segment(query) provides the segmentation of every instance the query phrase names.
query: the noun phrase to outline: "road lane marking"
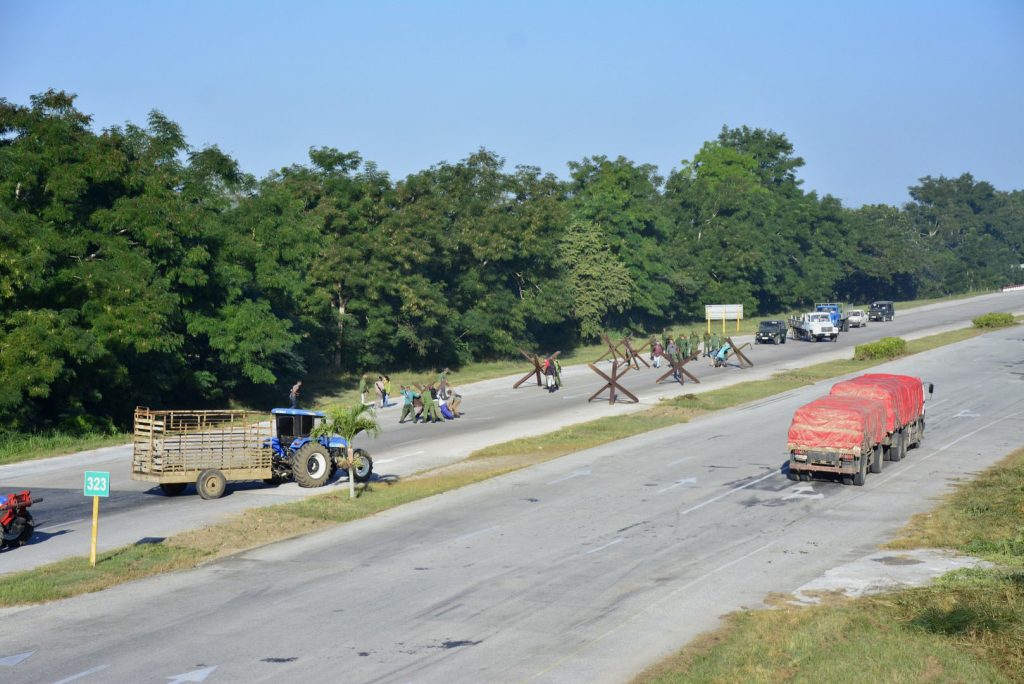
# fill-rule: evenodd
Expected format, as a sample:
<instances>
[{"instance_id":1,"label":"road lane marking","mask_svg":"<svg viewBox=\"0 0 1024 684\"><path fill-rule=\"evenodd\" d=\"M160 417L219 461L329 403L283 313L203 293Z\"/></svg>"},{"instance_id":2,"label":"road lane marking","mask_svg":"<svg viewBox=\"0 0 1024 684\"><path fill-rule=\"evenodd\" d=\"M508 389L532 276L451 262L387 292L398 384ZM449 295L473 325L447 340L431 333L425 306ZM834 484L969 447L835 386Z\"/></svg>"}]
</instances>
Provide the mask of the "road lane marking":
<instances>
[{"instance_id":1,"label":"road lane marking","mask_svg":"<svg viewBox=\"0 0 1024 684\"><path fill-rule=\"evenodd\" d=\"M497 526L490 526L455 538L453 541L457 543L486 533L491 531L497 529Z\"/></svg>"},{"instance_id":2,"label":"road lane marking","mask_svg":"<svg viewBox=\"0 0 1024 684\"><path fill-rule=\"evenodd\" d=\"M779 474L778 471L773 471L762 477L730 490L726 491L721 494L689 508L679 513L679 515L685 515L723 498L736 492L758 483L771 477Z\"/></svg>"},{"instance_id":3,"label":"road lane marking","mask_svg":"<svg viewBox=\"0 0 1024 684\"><path fill-rule=\"evenodd\" d=\"M671 485L665 488L658 491L657 494L661 494L682 485L689 484L697 484L697 477L688 477L678 480Z\"/></svg>"},{"instance_id":4,"label":"road lane marking","mask_svg":"<svg viewBox=\"0 0 1024 684\"><path fill-rule=\"evenodd\" d=\"M177 675L166 677L172 684L193 683L199 683L204 682L211 673L218 668L216 666L209 667Z\"/></svg>"},{"instance_id":5,"label":"road lane marking","mask_svg":"<svg viewBox=\"0 0 1024 684\"><path fill-rule=\"evenodd\" d=\"M401 447L413 444L419 442L423 441L427 438L423 437L425 438L421 438L408 441L397 444L396 447Z\"/></svg>"},{"instance_id":6,"label":"road lane marking","mask_svg":"<svg viewBox=\"0 0 1024 684\"><path fill-rule=\"evenodd\" d=\"M556 479L548 482L547 485L553 485L576 477L585 476L591 476L591 468L587 468L578 470Z\"/></svg>"},{"instance_id":7,"label":"road lane marking","mask_svg":"<svg viewBox=\"0 0 1024 684\"><path fill-rule=\"evenodd\" d=\"M965 409L951 417L956 418L975 418L980 417L980 413L967 409Z\"/></svg>"},{"instance_id":8,"label":"road lane marking","mask_svg":"<svg viewBox=\"0 0 1024 684\"><path fill-rule=\"evenodd\" d=\"M76 674L53 683L56 684L65 684L82 678L101 671L109 667L109 665L104 664Z\"/></svg>"},{"instance_id":9,"label":"road lane marking","mask_svg":"<svg viewBox=\"0 0 1024 684\"><path fill-rule=\"evenodd\" d=\"M729 561L702 575L686 584L671 591L664 597L650 603L633 614L625 618L618 624L610 628L605 632L591 640L587 641L549 666L527 677L521 681L535 680L549 673L570 659L579 655L585 650L593 647L624 627L638 619L643 615L658 607L668 599L683 591L687 590L728 568L749 558L781 542L781 537L776 539L761 546L733 560ZM744 541L751 541L757 537L752 537Z\"/></svg>"},{"instance_id":10,"label":"road lane marking","mask_svg":"<svg viewBox=\"0 0 1024 684\"><path fill-rule=\"evenodd\" d=\"M586 551L585 554L586 555L592 554L598 552L616 544L623 542L625 540L622 538L617 538L599 547Z\"/></svg>"},{"instance_id":11,"label":"road lane marking","mask_svg":"<svg viewBox=\"0 0 1024 684\"><path fill-rule=\"evenodd\" d=\"M790 489L791 493L783 497L782 500L801 499L823 499L825 494L814 492L813 485L799 485Z\"/></svg>"},{"instance_id":12,"label":"road lane marking","mask_svg":"<svg viewBox=\"0 0 1024 684\"><path fill-rule=\"evenodd\" d=\"M694 457L688 456L666 464L666 467L671 467L682 463L690 460Z\"/></svg>"},{"instance_id":13,"label":"road lane marking","mask_svg":"<svg viewBox=\"0 0 1024 684\"><path fill-rule=\"evenodd\" d=\"M379 459L374 462L378 464L382 464L391 462L396 461L401 459L418 455L425 453L425 450L420 450L406 454L385 459Z\"/></svg>"},{"instance_id":14,"label":"road lane marking","mask_svg":"<svg viewBox=\"0 0 1024 684\"><path fill-rule=\"evenodd\" d=\"M1024 414L1024 411L1018 411L995 420L970 432L969 432L924 456L914 458L908 462L906 466L899 471L880 480L878 484L882 484L907 472L917 464L922 462L940 453L962 441L999 423L1004 421Z\"/></svg>"},{"instance_id":15,"label":"road lane marking","mask_svg":"<svg viewBox=\"0 0 1024 684\"><path fill-rule=\"evenodd\" d=\"M4 657L0 657L0 666L12 667L17 665L31 656L36 652L34 651L31 651Z\"/></svg>"}]
</instances>

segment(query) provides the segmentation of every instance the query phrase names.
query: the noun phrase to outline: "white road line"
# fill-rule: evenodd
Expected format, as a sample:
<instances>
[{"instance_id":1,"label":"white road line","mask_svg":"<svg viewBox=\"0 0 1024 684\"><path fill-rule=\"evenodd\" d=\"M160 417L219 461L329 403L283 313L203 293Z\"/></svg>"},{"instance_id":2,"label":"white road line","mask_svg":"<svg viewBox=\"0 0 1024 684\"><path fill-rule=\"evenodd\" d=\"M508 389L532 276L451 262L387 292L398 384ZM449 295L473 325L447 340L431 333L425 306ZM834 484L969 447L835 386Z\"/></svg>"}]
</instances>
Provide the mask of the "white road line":
<instances>
[{"instance_id":1,"label":"white road line","mask_svg":"<svg viewBox=\"0 0 1024 684\"><path fill-rule=\"evenodd\" d=\"M880 480L879 485L906 473L918 463L920 463L940 453L962 441L1001 422L1024 414L1024 411L1019 411L995 420L970 432L969 432L926 455L909 460L906 466L899 471L891 475Z\"/></svg>"},{"instance_id":2,"label":"white road line","mask_svg":"<svg viewBox=\"0 0 1024 684\"><path fill-rule=\"evenodd\" d=\"M399 460L405 458L418 455L425 453L425 450L420 450L406 454L393 457L394 458L380 459L376 460L375 463L380 464L388 463Z\"/></svg>"},{"instance_id":3,"label":"white road line","mask_svg":"<svg viewBox=\"0 0 1024 684\"><path fill-rule=\"evenodd\" d=\"M37 529L45 529L54 527L65 526L69 526L84 522L86 521L85 517L80 519L78 519L57 523L48 523L43 525L37 526Z\"/></svg>"},{"instance_id":4,"label":"white road line","mask_svg":"<svg viewBox=\"0 0 1024 684\"><path fill-rule=\"evenodd\" d=\"M108 665L101 665L88 670L84 671L61 680L53 683L55 684L65 684L82 678L103 670L110 666Z\"/></svg>"},{"instance_id":5,"label":"white road line","mask_svg":"<svg viewBox=\"0 0 1024 684\"><path fill-rule=\"evenodd\" d=\"M423 441L427 438L423 437L425 438L421 438L408 441L397 444L396 447L401 447L413 444L419 442Z\"/></svg>"},{"instance_id":6,"label":"white road line","mask_svg":"<svg viewBox=\"0 0 1024 684\"><path fill-rule=\"evenodd\" d=\"M692 459L692 456L688 456L666 464L666 467L671 467L682 463Z\"/></svg>"},{"instance_id":7,"label":"white road line","mask_svg":"<svg viewBox=\"0 0 1024 684\"><path fill-rule=\"evenodd\" d=\"M562 399L572 399L584 396L583 394L574 394L576 395L572 395L562 396Z\"/></svg>"},{"instance_id":8,"label":"white road line","mask_svg":"<svg viewBox=\"0 0 1024 684\"><path fill-rule=\"evenodd\" d=\"M661 494L682 485L689 484L697 484L697 477L688 477L679 480L667 487L658 491L657 494Z\"/></svg>"},{"instance_id":9,"label":"white road line","mask_svg":"<svg viewBox=\"0 0 1024 684\"><path fill-rule=\"evenodd\" d=\"M548 482L547 485L551 485L555 484L577 477L583 476L587 476L591 475L591 471L588 467L587 469L578 470L566 475L556 479Z\"/></svg>"},{"instance_id":10,"label":"white road line","mask_svg":"<svg viewBox=\"0 0 1024 684\"><path fill-rule=\"evenodd\" d=\"M586 551L585 554L586 555L592 554L598 552L616 544L623 542L625 540L622 538L617 538L599 547Z\"/></svg>"},{"instance_id":11,"label":"white road line","mask_svg":"<svg viewBox=\"0 0 1024 684\"><path fill-rule=\"evenodd\" d=\"M475 420L493 420L496 418L493 416L489 416L485 417L476 417Z\"/></svg>"},{"instance_id":12,"label":"white road line","mask_svg":"<svg viewBox=\"0 0 1024 684\"><path fill-rule=\"evenodd\" d=\"M680 512L679 515L685 515L723 498L736 492L758 483L771 477L779 474L778 471L773 471L762 477L730 490Z\"/></svg>"},{"instance_id":13,"label":"white road line","mask_svg":"<svg viewBox=\"0 0 1024 684\"><path fill-rule=\"evenodd\" d=\"M497 526L491 526L457 537L451 541L455 542L459 542L484 534L493 530L497 529Z\"/></svg>"}]
</instances>

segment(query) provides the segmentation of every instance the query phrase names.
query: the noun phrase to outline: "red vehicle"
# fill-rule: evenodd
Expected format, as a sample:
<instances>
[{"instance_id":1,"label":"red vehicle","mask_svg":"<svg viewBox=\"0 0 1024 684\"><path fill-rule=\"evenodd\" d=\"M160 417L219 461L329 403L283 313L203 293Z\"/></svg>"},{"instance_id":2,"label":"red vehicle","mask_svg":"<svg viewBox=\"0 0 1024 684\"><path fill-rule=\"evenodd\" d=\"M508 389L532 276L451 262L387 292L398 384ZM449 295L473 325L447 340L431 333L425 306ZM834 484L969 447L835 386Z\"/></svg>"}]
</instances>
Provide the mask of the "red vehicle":
<instances>
[{"instance_id":1,"label":"red vehicle","mask_svg":"<svg viewBox=\"0 0 1024 684\"><path fill-rule=\"evenodd\" d=\"M901 460L909 449L919 446L923 440L925 425L925 408L924 385L920 379L912 376L876 373L868 374L836 384L832 387L831 396L855 396L877 400L884 405L886 419L885 424L886 435L883 444L886 459L894 462ZM934 390L933 384L927 383L929 394Z\"/></svg>"},{"instance_id":2,"label":"red vehicle","mask_svg":"<svg viewBox=\"0 0 1024 684\"><path fill-rule=\"evenodd\" d=\"M19 493L6 496L0 495L0 529L2 533L0 540L0 548L15 548L30 540L34 532L34 525L32 516L27 509L34 503L42 502L42 498L37 498L34 502L28 489Z\"/></svg>"},{"instance_id":3,"label":"red vehicle","mask_svg":"<svg viewBox=\"0 0 1024 684\"><path fill-rule=\"evenodd\" d=\"M875 399L856 396L829 395L796 409L788 434L788 448L790 455L788 476L790 480L809 480L813 474L827 473L839 476L845 484L863 485L868 472L881 473L886 418L884 405Z\"/></svg>"}]
</instances>

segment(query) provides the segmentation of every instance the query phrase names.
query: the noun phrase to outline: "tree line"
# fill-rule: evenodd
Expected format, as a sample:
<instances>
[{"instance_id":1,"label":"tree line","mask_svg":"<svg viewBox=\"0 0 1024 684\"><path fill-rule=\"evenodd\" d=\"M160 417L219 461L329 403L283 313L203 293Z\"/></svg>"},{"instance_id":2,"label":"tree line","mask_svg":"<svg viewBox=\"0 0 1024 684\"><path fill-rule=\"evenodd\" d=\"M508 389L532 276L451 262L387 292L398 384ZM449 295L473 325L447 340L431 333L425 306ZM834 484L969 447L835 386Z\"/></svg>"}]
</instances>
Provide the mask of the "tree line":
<instances>
[{"instance_id":1,"label":"tree line","mask_svg":"<svg viewBox=\"0 0 1024 684\"><path fill-rule=\"evenodd\" d=\"M1024 192L1002 192L966 173L957 178L923 176L902 207L880 205L846 208L835 197L803 191L797 173L803 164L784 134L745 126L723 129L666 177L651 165L597 155L569 163L567 180L528 165L508 169L500 156L483 148L456 163L444 162L397 180L355 152L314 146L307 160L257 179L215 146L192 148L178 125L155 110L144 127L129 123L97 132L68 93L50 90L22 105L0 101L0 430L66 429L97 430L128 423L134 405L194 407L232 402L259 405L296 378L334 369L456 367L469 361L515 356L518 349L564 349L593 340L601 330L652 330L702 317L704 303L742 303L750 313L772 313L804 307L816 300L906 299L997 287L1020 280L1024 255Z\"/></svg>"}]
</instances>

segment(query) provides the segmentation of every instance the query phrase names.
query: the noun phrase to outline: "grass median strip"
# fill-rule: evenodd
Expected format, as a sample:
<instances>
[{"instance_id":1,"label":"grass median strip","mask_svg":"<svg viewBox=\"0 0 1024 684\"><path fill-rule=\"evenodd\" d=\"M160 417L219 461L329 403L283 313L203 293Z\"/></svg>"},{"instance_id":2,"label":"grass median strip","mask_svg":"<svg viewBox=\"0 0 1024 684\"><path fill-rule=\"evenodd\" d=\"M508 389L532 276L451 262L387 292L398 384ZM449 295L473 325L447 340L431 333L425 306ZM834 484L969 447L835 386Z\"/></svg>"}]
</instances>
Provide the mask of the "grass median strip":
<instances>
[{"instance_id":1,"label":"grass median strip","mask_svg":"<svg viewBox=\"0 0 1024 684\"><path fill-rule=\"evenodd\" d=\"M771 610L741 612L731 615L723 629L700 638L684 650L634 679L634 684L674 684L715 681L738 682L828 681L837 684L868 682L1018 682L1024 680L1024 468L1024 449L1020 449L952 493L934 511L915 516L888 548L947 548L982 557L996 564L992 569L962 570L947 574L931 586L852 600L838 599L821 606L799 608L786 604Z\"/></svg>"},{"instance_id":2,"label":"grass median strip","mask_svg":"<svg viewBox=\"0 0 1024 684\"><path fill-rule=\"evenodd\" d=\"M571 426L540 437L520 439L478 450L465 461L392 482L374 482L352 501L342 494L327 494L295 502L246 511L229 522L177 535L157 544L140 544L99 554L96 568L91 568L85 558L74 558L28 571L0 577L0 606L49 601L98 590L151 575L194 567L199 563L374 514L381 511L578 451L657 429L686 422L700 415L764 398L833 377L869 368L882 362L842 360L779 373L769 380L748 382L696 395L685 395L661 402L658 406L624 416L609 417ZM908 353L916 353L973 337L986 331L965 329L908 342Z\"/></svg>"}]
</instances>

